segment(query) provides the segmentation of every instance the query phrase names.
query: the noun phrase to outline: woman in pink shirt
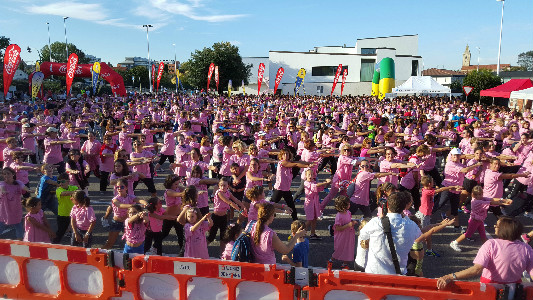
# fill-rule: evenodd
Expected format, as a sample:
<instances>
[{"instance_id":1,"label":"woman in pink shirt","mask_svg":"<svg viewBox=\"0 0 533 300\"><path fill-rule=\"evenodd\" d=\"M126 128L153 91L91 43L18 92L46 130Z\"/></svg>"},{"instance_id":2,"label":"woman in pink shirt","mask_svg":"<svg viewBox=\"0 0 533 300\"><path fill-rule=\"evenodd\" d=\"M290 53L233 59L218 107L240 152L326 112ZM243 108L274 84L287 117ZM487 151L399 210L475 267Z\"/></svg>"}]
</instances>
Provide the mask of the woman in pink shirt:
<instances>
[{"instance_id":1,"label":"woman in pink shirt","mask_svg":"<svg viewBox=\"0 0 533 300\"><path fill-rule=\"evenodd\" d=\"M100 142L96 138L94 131L88 131L88 139L83 144L81 148L81 152L85 160L89 165L90 169L96 177L100 177L100 169L99 171L100 163L100 158L99 153L102 146Z\"/></svg>"},{"instance_id":2,"label":"woman in pink shirt","mask_svg":"<svg viewBox=\"0 0 533 300\"><path fill-rule=\"evenodd\" d=\"M291 152L287 149L281 149L278 157L279 161L277 165L276 176L276 181L274 187L274 191L271 200L272 202L277 203L283 198L288 206L293 210L291 215L293 220L297 220L297 214L292 194L290 190L292 181L293 180L292 169L294 167L305 168L310 167L315 163L299 162L291 162Z\"/></svg>"},{"instance_id":3,"label":"woman in pink shirt","mask_svg":"<svg viewBox=\"0 0 533 300\"><path fill-rule=\"evenodd\" d=\"M437 282L437 288L444 289L453 280L467 279L481 275L480 283L485 283L508 284L521 283L522 274L525 270L531 276L533 276L533 249L527 244L519 240L523 230L523 226L518 220L508 217L501 217L494 226L497 238L488 240L482 245L473 261L474 265L467 269L440 277ZM514 299L511 294L510 299Z\"/></svg>"},{"instance_id":4,"label":"woman in pink shirt","mask_svg":"<svg viewBox=\"0 0 533 300\"><path fill-rule=\"evenodd\" d=\"M138 180L133 183L133 187L135 190L140 180L144 183L153 197L157 196L157 192L155 186L150 169L150 163L153 161L154 155L151 151L144 150L143 145L141 141L136 141L133 143L134 151L130 155L131 161L138 163L132 167L132 171L138 173L142 175Z\"/></svg>"},{"instance_id":5,"label":"woman in pink shirt","mask_svg":"<svg viewBox=\"0 0 533 300\"><path fill-rule=\"evenodd\" d=\"M304 228L300 228L287 244L283 243L279 238L275 231L274 231L269 227L275 219L275 206L269 203L264 203L259 205L257 222L253 226L251 231L252 245L252 252L254 255L254 263L269 264L276 264L276 259L274 250L282 254L288 254L294 247L298 239L306 234L306 230Z\"/></svg>"},{"instance_id":6,"label":"woman in pink shirt","mask_svg":"<svg viewBox=\"0 0 533 300\"><path fill-rule=\"evenodd\" d=\"M161 154L159 161L156 165L154 169L159 170L165 161L168 159L169 163L173 164L175 159L174 155L176 144L176 136L180 134L172 132L173 127L170 123L165 126L165 131L163 137L163 143L157 145L162 147L160 152Z\"/></svg>"},{"instance_id":7,"label":"woman in pink shirt","mask_svg":"<svg viewBox=\"0 0 533 300\"><path fill-rule=\"evenodd\" d=\"M57 170L60 174L65 172L65 165L62 154L61 149L61 144L69 144L75 142L71 140L59 139L57 134L58 130L53 127L49 127L46 131L46 137L44 140L44 147L45 151L43 161L43 163L47 164L51 164L56 166Z\"/></svg>"},{"instance_id":8,"label":"woman in pink shirt","mask_svg":"<svg viewBox=\"0 0 533 300\"><path fill-rule=\"evenodd\" d=\"M99 150L99 156L100 165L99 163L100 179L100 191L102 192L106 191L107 187L109 183L109 177L111 172L113 172L114 166L114 154L118 147L117 145L112 143L112 137L108 135L104 135L104 144Z\"/></svg>"},{"instance_id":9,"label":"woman in pink shirt","mask_svg":"<svg viewBox=\"0 0 533 300\"><path fill-rule=\"evenodd\" d=\"M74 205L71 210L70 215L72 232L73 232L71 239L71 246L79 246L87 248L91 248L92 242L92 234L96 219L94 211L92 207L90 207L90 199L86 195L84 191L77 191L70 197Z\"/></svg>"},{"instance_id":10,"label":"woman in pink shirt","mask_svg":"<svg viewBox=\"0 0 533 300\"><path fill-rule=\"evenodd\" d=\"M397 174L399 173L399 168L409 168L414 167L414 164L407 162L406 164L402 161L393 158L397 155L396 149L390 147L385 147L385 159L379 163L381 173L387 173L391 172ZM398 184L398 176L386 176L388 177L383 177L379 179L379 183L389 182L397 186Z\"/></svg>"}]
</instances>

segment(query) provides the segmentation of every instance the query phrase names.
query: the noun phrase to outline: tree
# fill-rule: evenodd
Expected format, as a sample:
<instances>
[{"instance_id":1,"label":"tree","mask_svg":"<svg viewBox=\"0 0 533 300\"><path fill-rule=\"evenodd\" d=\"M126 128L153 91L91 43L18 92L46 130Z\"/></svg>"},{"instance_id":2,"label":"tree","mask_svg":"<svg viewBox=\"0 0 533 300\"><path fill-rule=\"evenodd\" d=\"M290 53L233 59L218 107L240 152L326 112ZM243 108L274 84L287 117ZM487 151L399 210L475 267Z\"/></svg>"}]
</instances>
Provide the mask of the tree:
<instances>
[{"instance_id":1,"label":"tree","mask_svg":"<svg viewBox=\"0 0 533 300\"><path fill-rule=\"evenodd\" d=\"M135 85L135 87L139 87L139 85L141 85L145 88L149 88L149 78L148 69L144 66L137 66L123 71L121 70L117 71L117 73L123 77L125 87L126 86L131 86ZM131 77L135 77L135 82L133 82L133 78Z\"/></svg>"},{"instance_id":2,"label":"tree","mask_svg":"<svg viewBox=\"0 0 533 300\"><path fill-rule=\"evenodd\" d=\"M66 50L65 49L65 43L59 42L55 42L50 45L50 47L52 50L52 59L54 62L65 63L67 62ZM68 43L68 51L69 55L72 53L76 53L79 59L78 64L85 64L89 63L89 58L87 58L85 53L81 50L77 48L74 44ZM40 62L50 61L50 51L48 45L44 45L39 52L39 58Z\"/></svg>"},{"instance_id":3,"label":"tree","mask_svg":"<svg viewBox=\"0 0 533 300\"><path fill-rule=\"evenodd\" d=\"M467 74L463 81L463 86L471 86L474 88L470 94L469 99L476 101L480 98L480 91L483 90L495 87L502 84L502 79L489 70L473 70Z\"/></svg>"},{"instance_id":4,"label":"tree","mask_svg":"<svg viewBox=\"0 0 533 300\"><path fill-rule=\"evenodd\" d=\"M4 36L0 36L0 60L3 66L3 59L5 50L10 44L10 38Z\"/></svg>"},{"instance_id":5,"label":"tree","mask_svg":"<svg viewBox=\"0 0 533 300\"><path fill-rule=\"evenodd\" d=\"M245 65L239 53L239 48L228 42L215 43L211 48L205 48L202 50L196 50L191 54L191 58L186 62L180 65L184 72L184 80L193 87L201 89L207 87L207 77L210 64L213 63L219 67L219 90L221 91L226 89L229 80L232 80L234 85L240 85L242 79L247 84L248 78L251 74L251 65ZM216 89L216 85L213 74L210 87L212 89Z\"/></svg>"},{"instance_id":6,"label":"tree","mask_svg":"<svg viewBox=\"0 0 533 300\"><path fill-rule=\"evenodd\" d=\"M533 71L533 51L528 51L518 55L518 64L522 67L524 68L528 71Z\"/></svg>"},{"instance_id":7,"label":"tree","mask_svg":"<svg viewBox=\"0 0 533 300\"><path fill-rule=\"evenodd\" d=\"M462 91L462 84L460 80L455 80L450 84L450 88L452 93L461 93Z\"/></svg>"}]
</instances>

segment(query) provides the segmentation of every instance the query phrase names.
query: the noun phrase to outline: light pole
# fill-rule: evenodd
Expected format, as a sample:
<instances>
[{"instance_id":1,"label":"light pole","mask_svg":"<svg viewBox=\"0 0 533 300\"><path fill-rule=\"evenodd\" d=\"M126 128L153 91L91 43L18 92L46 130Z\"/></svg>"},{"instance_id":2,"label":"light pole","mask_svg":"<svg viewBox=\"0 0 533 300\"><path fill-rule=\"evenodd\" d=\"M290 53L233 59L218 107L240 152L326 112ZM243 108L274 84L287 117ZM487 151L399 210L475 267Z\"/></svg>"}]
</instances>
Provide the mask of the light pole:
<instances>
[{"instance_id":1,"label":"light pole","mask_svg":"<svg viewBox=\"0 0 533 300\"><path fill-rule=\"evenodd\" d=\"M152 25L148 24L142 26L146 28L147 37L148 53L148 64L149 77L150 89L150 93L152 93L152 82L151 65L149 48L149 37L148 32L149 34L149 28L153 27Z\"/></svg>"},{"instance_id":2,"label":"light pole","mask_svg":"<svg viewBox=\"0 0 533 300\"><path fill-rule=\"evenodd\" d=\"M176 79L176 94L178 91L178 85L177 70L176 53L176 45L175 43L171 44L174 46L174 67L175 67L174 71L174 75Z\"/></svg>"},{"instance_id":3,"label":"light pole","mask_svg":"<svg viewBox=\"0 0 533 300\"><path fill-rule=\"evenodd\" d=\"M49 22L46 22L48 29L48 38L49 54L49 61L52 62L51 47L50 30Z\"/></svg>"},{"instance_id":4,"label":"light pole","mask_svg":"<svg viewBox=\"0 0 533 300\"><path fill-rule=\"evenodd\" d=\"M495 1L502 2L502 7L501 24L500 29L499 46L498 55L497 72L497 76L499 76L500 72L500 66L501 48L502 35L503 23L503 17L505 0L497 0Z\"/></svg>"},{"instance_id":5,"label":"light pole","mask_svg":"<svg viewBox=\"0 0 533 300\"><path fill-rule=\"evenodd\" d=\"M478 59L477 67L477 71L479 71L479 67L480 55L480 47L476 47L478 51L478 56L477 61Z\"/></svg>"},{"instance_id":6,"label":"light pole","mask_svg":"<svg viewBox=\"0 0 533 300\"><path fill-rule=\"evenodd\" d=\"M68 49L67 34L66 19L70 18L68 17L63 17L64 23L64 30L65 38L66 54L66 60L68 64L68 55L69 57Z\"/></svg>"}]
</instances>

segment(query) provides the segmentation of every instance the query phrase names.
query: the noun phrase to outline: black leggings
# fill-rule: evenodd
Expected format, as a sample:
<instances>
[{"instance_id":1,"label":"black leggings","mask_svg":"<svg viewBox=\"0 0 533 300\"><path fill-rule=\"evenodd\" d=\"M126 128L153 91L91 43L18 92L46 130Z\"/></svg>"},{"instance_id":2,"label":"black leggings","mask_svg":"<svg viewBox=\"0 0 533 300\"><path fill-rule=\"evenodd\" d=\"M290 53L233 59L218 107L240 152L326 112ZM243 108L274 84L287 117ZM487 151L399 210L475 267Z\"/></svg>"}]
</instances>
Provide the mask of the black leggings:
<instances>
[{"instance_id":1,"label":"black leggings","mask_svg":"<svg viewBox=\"0 0 533 300\"><path fill-rule=\"evenodd\" d=\"M519 193L527 190L527 185L525 185L519 182L518 180L514 179L513 182L513 186L509 194L506 198L511 199L517 196Z\"/></svg>"},{"instance_id":2,"label":"black leggings","mask_svg":"<svg viewBox=\"0 0 533 300\"><path fill-rule=\"evenodd\" d=\"M168 159L170 163L170 164L174 163L175 159L174 155L167 155L161 154L158 164L158 165L162 166L164 162Z\"/></svg>"},{"instance_id":3,"label":"black leggings","mask_svg":"<svg viewBox=\"0 0 533 300\"><path fill-rule=\"evenodd\" d=\"M321 164L319 165L318 169L319 173L328 163L330 164L331 174L332 175L334 175L336 171L337 167L337 160L335 157L329 156L331 157L324 157Z\"/></svg>"},{"instance_id":4,"label":"black leggings","mask_svg":"<svg viewBox=\"0 0 533 300\"><path fill-rule=\"evenodd\" d=\"M156 232L148 231L148 229L145 233L144 252L145 253L149 251L152 245L152 240L153 242L153 247L157 249L157 255L162 255L162 246L163 236L162 232Z\"/></svg>"},{"instance_id":5,"label":"black leggings","mask_svg":"<svg viewBox=\"0 0 533 300\"><path fill-rule=\"evenodd\" d=\"M57 227L56 236L53 240L53 243L58 244L60 244L63 237L68 228L69 228L71 220L70 216L57 216Z\"/></svg>"},{"instance_id":6,"label":"black leggings","mask_svg":"<svg viewBox=\"0 0 533 300\"><path fill-rule=\"evenodd\" d=\"M145 184L148 189L149 192L152 193L156 193L156 190L153 178L146 178L148 177L140 179L139 180L134 182L133 185L133 186L134 191L141 180L144 184Z\"/></svg>"},{"instance_id":7,"label":"black leggings","mask_svg":"<svg viewBox=\"0 0 533 300\"><path fill-rule=\"evenodd\" d=\"M109 178L110 172L100 171L100 191L106 191L107 187L109 184Z\"/></svg>"},{"instance_id":8,"label":"black leggings","mask_svg":"<svg viewBox=\"0 0 533 300\"><path fill-rule=\"evenodd\" d=\"M207 238L208 243L212 242L215 238L218 230L220 230L220 240L221 242L224 237L228 222L228 219L227 214L222 216L217 215L212 213L211 217L213 221L213 226L210 228L208 237Z\"/></svg>"},{"instance_id":9,"label":"black leggings","mask_svg":"<svg viewBox=\"0 0 533 300\"><path fill-rule=\"evenodd\" d=\"M453 216L457 216L458 214L459 204L460 198L460 194L456 194L451 192L452 191L445 191L441 193L440 197L440 201L435 205L433 209L433 213L434 213L439 209L445 205L448 201L450 202L451 212L449 213Z\"/></svg>"},{"instance_id":10,"label":"black leggings","mask_svg":"<svg viewBox=\"0 0 533 300\"><path fill-rule=\"evenodd\" d=\"M442 183L442 178L439 173L436 166L431 170L425 172L429 174L428 175L432 177L434 181L434 185L440 187Z\"/></svg>"},{"instance_id":11,"label":"black leggings","mask_svg":"<svg viewBox=\"0 0 533 300\"><path fill-rule=\"evenodd\" d=\"M180 248L183 248L184 242L184 229L183 225L178 222L174 219L175 220L163 220L163 224L161 234L161 240L162 240L168 236L172 228L174 228Z\"/></svg>"},{"instance_id":12,"label":"black leggings","mask_svg":"<svg viewBox=\"0 0 533 300\"><path fill-rule=\"evenodd\" d=\"M297 213L295 205L294 200L290 191L282 191L275 189L274 190L271 200L272 202L277 203L283 198L285 201L288 207L292 208L292 213L291 215L293 220L297 220Z\"/></svg>"},{"instance_id":13,"label":"black leggings","mask_svg":"<svg viewBox=\"0 0 533 300\"><path fill-rule=\"evenodd\" d=\"M401 185L399 185L399 190L402 191L406 191L410 193L413 199L413 205L416 213L418 211L420 206L421 206L421 197L419 189L419 188L415 183L415 185L412 189L408 189Z\"/></svg>"}]
</instances>

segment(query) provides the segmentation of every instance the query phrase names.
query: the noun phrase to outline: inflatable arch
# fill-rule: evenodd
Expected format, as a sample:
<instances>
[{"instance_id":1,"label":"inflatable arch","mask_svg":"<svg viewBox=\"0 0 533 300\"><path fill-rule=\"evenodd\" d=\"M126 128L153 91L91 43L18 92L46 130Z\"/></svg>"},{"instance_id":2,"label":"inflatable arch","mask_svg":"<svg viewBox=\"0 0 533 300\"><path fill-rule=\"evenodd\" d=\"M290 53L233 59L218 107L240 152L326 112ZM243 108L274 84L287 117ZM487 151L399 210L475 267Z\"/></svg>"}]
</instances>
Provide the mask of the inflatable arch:
<instances>
[{"instance_id":1,"label":"inflatable arch","mask_svg":"<svg viewBox=\"0 0 533 300\"><path fill-rule=\"evenodd\" d=\"M123 80L122 76L117 73L106 64L104 63L100 63L100 77L107 81L111 86L112 91L115 96L126 96L126 91ZM63 63L43 62L40 66L40 70L45 76L45 78L52 75L66 76L67 64ZM78 64L75 74L75 77L91 78L92 76L91 72L92 64Z\"/></svg>"}]
</instances>

